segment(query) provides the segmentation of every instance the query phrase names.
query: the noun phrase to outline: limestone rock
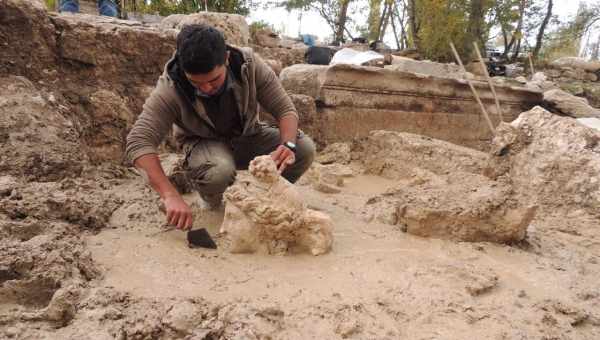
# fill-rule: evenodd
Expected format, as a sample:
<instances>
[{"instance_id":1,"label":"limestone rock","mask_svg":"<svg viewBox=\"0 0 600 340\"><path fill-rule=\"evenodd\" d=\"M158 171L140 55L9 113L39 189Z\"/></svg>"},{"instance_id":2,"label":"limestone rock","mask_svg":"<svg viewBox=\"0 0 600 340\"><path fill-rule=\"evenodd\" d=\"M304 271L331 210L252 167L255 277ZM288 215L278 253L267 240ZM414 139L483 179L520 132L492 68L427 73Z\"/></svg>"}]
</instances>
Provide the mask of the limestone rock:
<instances>
[{"instance_id":1,"label":"limestone rock","mask_svg":"<svg viewBox=\"0 0 600 340\"><path fill-rule=\"evenodd\" d=\"M323 124L325 117L319 117L317 111L315 100L310 96L299 94L290 94L289 96L298 112L300 119L299 124L299 128L310 136L315 142L317 146L321 146L325 144L324 137L318 125Z\"/></svg>"},{"instance_id":2,"label":"limestone rock","mask_svg":"<svg viewBox=\"0 0 600 340\"><path fill-rule=\"evenodd\" d=\"M582 83L578 82L576 82L568 81L567 83L563 82L560 87L563 90L575 96L580 97L584 97L585 95L585 91L586 91Z\"/></svg>"},{"instance_id":3,"label":"limestone rock","mask_svg":"<svg viewBox=\"0 0 600 340\"><path fill-rule=\"evenodd\" d=\"M562 57L551 62L551 66L558 68L566 67L570 67L574 69L580 69L591 72L595 72L600 70L600 61L586 61L585 59L577 57Z\"/></svg>"},{"instance_id":4,"label":"limestone rock","mask_svg":"<svg viewBox=\"0 0 600 340\"><path fill-rule=\"evenodd\" d=\"M561 71L556 69L549 69L544 71L547 75L548 77L553 79L558 78L561 76Z\"/></svg>"},{"instance_id":5,"label":"limestone rock","mask_svg":"<svg viewBox=\"0 0 600 340\"><path fill-rule=\"evenodd\" d=\"M442 78L384 68L339 64L331 66L307 65L294 65L283 70L280 76L283 86L288 92L308 95L315 99L319 116L319 129L327 144L348 141L367 137L371 131L381 129L413 133L472 147L479 147L491 138L489 130L478 106L465 79ZM512 86L496 86L496 92L503 108L503 120L509 121L517 117L519 113L541 103L542 95L541 91ZM495 112L493 96L486 82L476 80L474 84L489 112ZM494 125L499 120L498 115L491 115Z\"/></svg>"},{"instance_id":6,"label":"limestone rock","mask_svg":"<svg viewBox=\"0 0 600 340\"><path fill-rule=\"evenodd\" d=\"M162 28L172 28L180 31L184 26L192 24L208 24L220 30L225 36L227 43L239 46L245 46L248 44L250 35L249 27L243 16L235 14L210 12L200 12L188 15L182 14L174 14L167 17L161 21L160 26Z\"/></svg>"},{"instance_id":7,"label":"limestone rock","mask_svg":"<svg viewBox=\"0 0 600 340\"><path fill-rule=\"evenodd\" d=\"M525 236L527 228L535 216L537 207L525 204L512 194L512 188L479 175L462 172L455 172L444 180L417 182L413 185L402 185L370 200L367 204L372 205L377 214L382 215L379 219L386 223L399 225L409 233L420 236L474 242L487 241L504 243L522 240ZM390 215L385 219L381 218Z\"/></svg>"},{"instance_id":8,"label":"limestone rock","mask_svg":"<svg viewBox=\"0 0 600 340\"><path fill-rule=\"evenodd\" d=\"M485 72L488 72L483 70L480 62L478 61L474 61L465 65L466 70L471 73L478 77L485 77ZM486 65L484 65L484 69L488 69Z\"/></svg>"},{"instance_id":9,"label":"limestone rock","mask_svg":"<svg viewBox=\"0 0 600 340\"><path fill-rule=\"evenodd\" d=\"M581 81L585 80L587 72L583 69L579 68L575 68L565 67L564 69L563 67L562 77L572 80L577 80Z\"/></svg>"},{"instance_id":10,"label":"limestone rock","mask_svg":"<svg viewBox=\"0 0 600 340\"><path fill-rule=\"evenodd\" d=\"M283 69L280 75L280 79L284 88L291 93L302 94L307 95L315 99L319 98L321 82L325 72L329 67L325 65L316 65L301 64L295 65Z\"/></svg>"},{"instance_id":11,"label":"limestone rock","mask_svg":"<svg viewBox=\"0 0 600 340\"><path fill-rule=\"evenodd\" d=\"M596 73L586 72L585 77L584 77L586 81L589 81L594 82L598 81L598 75Z\"/></svg>"},{"instance_id":12,"label":"limestone rock","mask_svg":"<svg viewBox=\"0 0 600 340\"><path fill-rule=\"evenodd\" d=\"M413 169L420 168L434 174L445 174L455 171L460 171L478 174L485 167L488 157L485 153L427 137L418 135L381 130L372 132L364 144L363 157L362 159L366 172L393 179L404 179L412 177L414 173Z\"/></svg>"},{"instance_id":13,"label":"limestone rock","mask_svg":"<svg viewBox=\"0 0 600 340\"><path fill-rule=\"evenodd\" d=\"M536 72L532 77L532 79L531 80L535 82L542 82L547 80L547 76L543 73L545 72Z\"/></svg>"},{"instance_id":14,"label":"limestone rock","mask_svg":"<svg viewBox=\"0 0 600 340\"><path fill-rule=\"evenodd\" d=\"M588 100L590 104L591 105L596 108L600 108L600 83L588 83L583 85L583 94Z\"/></svg>"},{"instance_id":15,"label":"limestone rock","mask_svg":"<svg viewBox=\"0 0 600 340\"><path fill-rule=\"evenodd\" d=\"M270 59L275 60L281 63L282 69L296 64L300 64L304 63L304 55L307 49L307 46L303 44L295 44L290 46L278 47L267 47L255 44L251 44L250 46L254 51L254 52L259 54L265 59Z\"/></svg>"},{"instance_id":16,"label":"limestone rock","mask_svg":"<svg viewBox=\"0 0 600 340\"><path fill-rule=\"evenodd\" d=\"M527 83L527 79L523 76L518 76L520 77L515 78L516 81L523 84Z\"/></svg>"},{"instance_id":17,"label":"limestone rock","mask_svg":"<svg viewBox=\"0 0 600 340\"><path fill-rule=\"evenodd\" d=\"M444 78L464 78L464 73L458 65L450 63L448 64L429 61L420 61L405 57L393 56L391 65L384 67L391 69L401 71L421 74Z\"/></svg>"},{"instance_id":18,"label":"limestone rock","mask_svg":"<svg viewBox=\"0 0 600 340\"><path fill-rule=\"evenodd\" d=\"M546 211L565 212L582 209L594 215L599 215L600 196L600 132L585 126L570 118L554 115L539 106L529 111L522 113L519 118L510 124L503 124L498 128L497 135L493 141L491 162L486 171L487 175L493 178L504 177L511 182L517 193L529 202L534 202Z\"/></svg>"},{"instance_id":19,"label":"limestone rock","mask_svg":"<svg viewBox=\"0 0 600 340\"><path fill-rule=\"evenodd\" d=\"M544 101L549 107L554 108L566 115L577 118L593 117L598 118L600 117L600 111L590 106L585 98L577 97L558 89L548 91L544 92Z\"/></svg>"},{"instance_id":20,"label":"limestone rock","mask_svg":"<svg viewBox=\"0 0 600 340\"><path fill-rule=\"evenodd\" d=\"M249 169L250 176L240 178L226 190L224 196L226 204L225 209L225 217L221 229L227 240L229 251L236 253L245 252L265 252L271 254L282 254L294 250L304 250L316 255L327 253L331 248L333 242L332 233L332 221L327 215L307 208L300 195L293 186L278 174L275 164L269 155L256 157L250 164Z\"/></svg>"},{"instance_id":21,"label":"limestone rock","mask_svg":"<svg viewBox=\"0 0 600 340\"><path fill-rule=\"evenodd\" d=\"M326 146L317 156L317 161L322 164L330 164L334 163L345 164L349 164L352 158L351 154L352 148L349 143L333 143Z\"/></svg>"},{"instance_id":22,"label":"limestone rock","mask_svg":"<svg viewBox=\"0 0 600 340\"><path fill-rule=\"evenodd\" d=\"M255 44L265 47L279 47L281 40L278 34L272 31L271 29L266 28L264 29L258 30L251 35L253 39Z\"/></svg>"},{"instance_id":23,"label":"limestone rock","mask_svg":"<svg viewBox=\"0 0 600 340\"><path fill-rule=\"evenodd\" d=\"M551 81L547 81L547 76L542 72L536 72L532 77L531 81L530 81L526 83L526 87L544 91L550 90L556 88L555 84Z\"/></svg>"},{"instance_id":24,"label":"limestone rock","mask_svg":"<svg viewBox=\"0 0 600 340\"><path fill-rule=\"evenodd\" d=\"M354 177L354 172L348 167L338 163L324 165L315 162L303 176L299 182L310 184L316 190L325 193L332 194L341 192L341 189L344 185L344 179L350 177Z\"/></svg>"}]
</instances>

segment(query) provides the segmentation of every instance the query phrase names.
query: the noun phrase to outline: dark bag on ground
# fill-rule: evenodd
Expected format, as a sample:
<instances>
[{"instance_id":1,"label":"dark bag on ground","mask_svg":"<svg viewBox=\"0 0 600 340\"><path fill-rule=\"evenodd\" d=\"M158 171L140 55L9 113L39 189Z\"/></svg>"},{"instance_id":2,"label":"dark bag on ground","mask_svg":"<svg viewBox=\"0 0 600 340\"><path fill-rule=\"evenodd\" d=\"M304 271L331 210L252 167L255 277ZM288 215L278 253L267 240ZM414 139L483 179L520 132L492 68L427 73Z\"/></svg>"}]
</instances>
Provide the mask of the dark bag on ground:
<instances>
[{"instance_id":1,"label":"dark bag on ground","mask_svg":"<svg viewBox=\"0 0 600 340\"><path fill-rule=\"evenodd\" d=\"M328 47L316 46L312 46L308 48L305 54L305 59L308 64L324 65L328 65L332 58L334 51Z\"/></svg>"}]
</instances>

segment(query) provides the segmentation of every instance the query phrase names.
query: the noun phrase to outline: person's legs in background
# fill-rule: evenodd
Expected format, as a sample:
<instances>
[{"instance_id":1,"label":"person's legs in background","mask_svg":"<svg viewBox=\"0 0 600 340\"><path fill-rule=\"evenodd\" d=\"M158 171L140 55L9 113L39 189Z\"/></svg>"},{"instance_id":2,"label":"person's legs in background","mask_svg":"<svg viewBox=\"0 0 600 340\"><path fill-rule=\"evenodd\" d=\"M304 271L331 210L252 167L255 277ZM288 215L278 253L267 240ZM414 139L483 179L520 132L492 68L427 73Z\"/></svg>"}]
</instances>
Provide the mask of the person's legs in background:
<instances>
[{"instance_id":1,"label":"person's legs in background","mask_svg":"<svg viewBox=\"0 0 600 340\"><path fill-rule=\"evenodd\" d=\"M60 0L59 5L59 12L65 12L78 13L79 11L79 0Z\"/></svg>"},{"instance_id":2,"label":"person's legs in background","mask_svg":"<svg viewBox=\"0 0 600 340\"><path fill-rule=\"evenodd\" d=\"M115 2L111 0L98 0L97 5L99 14L112 17L118 17L118 10L117 6ZM79 0L60 0L59 5L59 12L64 12L79 13L80 9Z\"/></svg>"},{"instance_id":3,"label":"person's legs in background","mask_svg":"<svg viewBox=\"0 0 600 340\"><path fill-rule=\"evenodd\" d=\"M97 4L99 13L101 15L113 17L117 17L118 15L118 9L116 3L111 0L98 0Z\"/></svg>"}]
</instances>

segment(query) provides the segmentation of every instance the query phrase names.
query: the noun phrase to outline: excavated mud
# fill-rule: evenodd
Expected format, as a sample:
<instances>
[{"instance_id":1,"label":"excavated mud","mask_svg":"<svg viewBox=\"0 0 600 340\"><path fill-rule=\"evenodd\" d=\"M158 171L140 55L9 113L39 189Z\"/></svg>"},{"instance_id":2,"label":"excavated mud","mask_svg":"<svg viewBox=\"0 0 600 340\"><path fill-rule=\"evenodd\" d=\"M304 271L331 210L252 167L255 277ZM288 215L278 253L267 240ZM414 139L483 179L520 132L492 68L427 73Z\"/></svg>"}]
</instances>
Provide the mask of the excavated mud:
<instances>
[{"instance_id":1,"label":"excavated mud","mask_svg":"<svg viewBox=\"0 0 600 340\"><path fill-rule=\"evenodd\" d=\"M430 338L547 338L592 339L600 336L599 292L597 282L600 272L600 242L593 200L598 191L593 180L582 178L593 172L600 157L595 150L596 131L538 109L523 114L517 122L500 127L490 155L417 135L376 131L366 140L328 146L295 189L305 207L331 217L335 242L330 252L318 257L293 252L278 256L263 254L231 254L226 247L215 250L188 248L184 232L166 230L157 197L133 170L108 163L92 167L86 159L68 160L69 168L81 169L70 176L61 166L37 178L21 171L3 171L0 181L0 333L3 338L181 339ZM219 232L225 212L206 210L195 192L183 195L194 211L194 228L206 228L221 246L229 241ZM538 206L535 215L520 216L521 228L509 229L506 223L491 223L512 206L519 211L529 204ZM426 212L437 217L428 221L428 232L417 232L401 219ZM169 173L176 175L180 156L165 153L161 159ZM576 186L559 184L572 176L562 175L557 166L569 166L573 174L582 174ZM49 104L25 102L20 120ZM29 143L13 144L16 155L27 155L35 149ZM467 230L483 240L466 237L455 230ZM49 157L58 157L61 151L47 151ZM35 97L34 85L24 98ZM449 228L460 220L462 229ZM397 214L399 205L404 207L404 215ZM239 182L250 177L242 172ZM64 120L47 116L57 123Z\"/></svg>"}]
</instances>

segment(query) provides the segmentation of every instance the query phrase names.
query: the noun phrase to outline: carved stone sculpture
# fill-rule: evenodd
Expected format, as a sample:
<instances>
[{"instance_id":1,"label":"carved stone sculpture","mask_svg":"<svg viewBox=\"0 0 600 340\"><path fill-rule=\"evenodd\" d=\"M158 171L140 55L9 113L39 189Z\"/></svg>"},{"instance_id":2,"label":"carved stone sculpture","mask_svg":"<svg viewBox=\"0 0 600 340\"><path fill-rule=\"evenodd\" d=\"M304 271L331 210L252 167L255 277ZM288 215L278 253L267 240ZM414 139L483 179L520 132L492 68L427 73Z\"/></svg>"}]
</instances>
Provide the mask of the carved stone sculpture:
<instances>
[{"instance_id":1,"label":"carved stone sculpture","mask_svg":"<svg viewBox=\"0 0 600 340\"><path fill-rule=\"evenodd\" d=\"M269 155L256 157L249 165L250 176L240 175L235 184L228 188L224 195L226 204L224 221L220 230L225 237L228 249L233 253L256 252L263 252L271 254L283 254L289 251L308 251L314 255L326 254L331 248L333 240L332 235L332 221L328 215L307 208L295 187L279 175L275 163Z\"/></svg>"}]
</instances>

